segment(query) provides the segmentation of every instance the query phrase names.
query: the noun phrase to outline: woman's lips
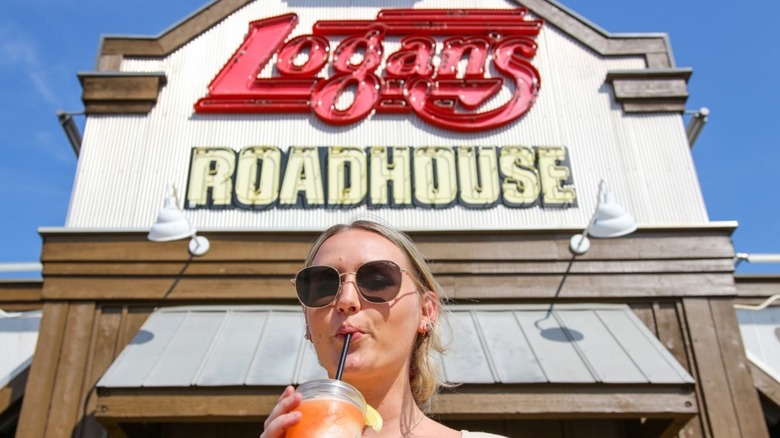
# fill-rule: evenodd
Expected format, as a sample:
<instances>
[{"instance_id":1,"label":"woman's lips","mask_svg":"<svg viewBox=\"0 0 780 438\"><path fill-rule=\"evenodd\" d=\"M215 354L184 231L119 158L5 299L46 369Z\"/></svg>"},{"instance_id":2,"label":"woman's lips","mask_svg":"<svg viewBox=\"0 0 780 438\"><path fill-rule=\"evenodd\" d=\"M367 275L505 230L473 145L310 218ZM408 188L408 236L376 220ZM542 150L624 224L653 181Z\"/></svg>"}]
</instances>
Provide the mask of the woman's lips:
<instances>
[{"instance_id":1,"label":"woman's lips","mask_svg":"<svg viewBox=\"0 0 780 438\"><path fill-rule=\"evenodd\" d=\"M347 334L351 334L351 341L354 341L360 338L364 334L359 329L354 327L348 326L342 326L337 332L336 337L343 341Z\"/></svg>"}]
</instances>

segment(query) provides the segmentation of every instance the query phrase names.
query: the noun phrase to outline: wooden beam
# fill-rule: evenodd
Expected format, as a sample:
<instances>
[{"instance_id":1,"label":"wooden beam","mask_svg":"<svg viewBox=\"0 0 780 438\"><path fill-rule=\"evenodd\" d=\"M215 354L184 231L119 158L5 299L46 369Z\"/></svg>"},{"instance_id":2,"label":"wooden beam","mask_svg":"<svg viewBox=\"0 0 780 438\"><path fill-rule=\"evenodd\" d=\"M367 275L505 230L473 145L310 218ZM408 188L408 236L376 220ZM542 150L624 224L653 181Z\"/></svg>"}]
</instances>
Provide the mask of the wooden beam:
<instances>
[{"instance_id":1,"label":"wooden beam","mask_svg":"<svg viewBox=\"0 0 780 438\"><path fill-rule=\"evenodd\" d=\"M278 276L290 278L302 267L302 261L284 262L263 261L257 262L238 262L201 262L188 264L180 262L81 262L77 263L61 262L48 262L45 269L47 276L185 276L191 277L196 276ZM698 264L703 268L702 271L707 271L703 264Z\"/></svg>"},{"instance_id":2,"label":"wooden beam","mask_svg":"<svg viewBox=\"0 0 780 438\"><path fill-rule=\"evenodd\" d=\"M752 274L750 275L740 274L735 276L735 284L737 288L737 294L741 297L752 297L759 298L751 304L758 304L764 299L780 292L780 275L758 275ZM738 303L744 303L741 299Z\"/></svg>"},{"instance_id":3,"label":"wooden beam","mask_svg":"<svg viewBox=\"0 0 780 438\"><path fill-rule=\"evenodd\" d=\"M259 261L247 262L241 261L219 262L215 261L179 262L134 262L105 261L69 262L57 261L47 262L45 266L46 277L59 276L237 276L280 276L290 278L302 267L303 260L288 261ZM684 260L579 260L571 265L570 274L604 273L609 274L644 273L718 273L731 272L734 262L729 258ZM493 274L507 275L526 274L561 274L567 270L569 262L565 261L448 261L435 260L431 266L435 275L454 274L488 275Z\"/></svg>"},{"instance_id":4,"label":"wooden beam","mask_svg":"<svg viewBox=\"0 0 780 438\"><path fill-rule=\"evenodd\" d=\"M615 100L622 104L625 112L681 112L685 110L685 104L688 98L687 83L692 71L691 69L651 69L647 70L625 70L608 72L606 82L612 84Z\"/></svg>"},{"instance_id":5,"label":"wooden beam","mask_svg":"<svg viewBox=\"0 0 780 438\"><path fill-rule=\"evenodd\" d=\"M749 364L745 351L732 298L710 298L710 307L718 340L724 359L724 368L728 377L729 391L734 402L735 410L739 422L739 426L743 437L758 438L769 437L762 410L761 404L750 373Z\"/></svg>"},{"instance_id":6,"label":"wooden beam","mask_svg":"<svg viewBox=\"0 0 780 438\"><path fill-rule=\"evenodd\" d=\"M598 53L605 56L622 56L631 55L644 56L648 68L666 68L674 66L671 53L665 36L660 34L634 35L630 36L614 35L607 33L558 5L545 0L523 0L515 2L520 6L528 7L537 15ZM223 0L215 1L203 8L161 36L144 38L134 37L104 37L99 56L101 60L106 57L121 57L129 56L146 57L164 57L220 22L225 18L250 2L250 0ZM119 69L115 62L98 64Z\"/></svg>"},{"instance_id":7,"label":"wooden beam","mask_svg":"<svg viewBox=\"0 0 780 438\"><path fill-rule=\"evenodd\" d=\"M633 55L644 56L649 68L673 67L673 61L665 36L657 34L639 35L629 37L609 34L600 29L564 8L558 4L544 0L517 0L516 2L529 8L534 13L599 54L606 56L620 56Z\"/></svg>"},{"instance_id":8,"label":"wooden beam","mask_svg":"<svg viewBox=\"0 0 780 438\"><path fill-rule=\"evenodd\" d=\"M642 386L620 387L592 385L580 386L518 385L510 388L473 388L459 387L456 392L443 393L438 398L433 412L442 418L489 418L496 419L589 418L593 419L640 418L687 419L693 417L698 411L692 386ZM101 423L115 423L145 421L157 422L174 421L180 422L213 421L259 421L266 417L275 405L282 388L161 388L109 389L98 389L96 417Z\"/></svg>"},{"instance_id":9,"label":"wooden beam","mask_svg":"<svg viewBox=\"0 0 780 438\"><path fill-rule=\"evenodd\" d=\"M218 0L210 3L173 28L158 37L149 37L145 38L113 36L104 38L100 52L100 57L114 55L148 57L161 57L166 56L218 23L234 12L253 0Z\"/></svg>"},{"instance_id":10,"label":"wooden beam","mask_svg":"<svg viewBox=\"0 0 780 438\"><path fill-rule=\"evenodd\" d=\"M576 388L527 385L518 387L515 391L495 388L488 392L465 392L465 387L458 387L454 391L441 393L436 401L435 412L443 418L504 418L508 419L575 418L601 419L630 418L690 418L699 413L692 387L628 387L588 385Z\"/></svg>"},{"instance_id":11,"label":"wooden beam","mask_svg":"<svg viewBox=\"0 0 780 438\"><path fill-rule=\"evenodd\" d=\"M688 95L686 87L686 82L682 79L668 79L664 80L655 78L641 79L614 79L612 83L614 88L616 99L621 102L628 100L639 99L660 99L664 98L673 99L680 99L684 102Z\"/></svg>"},{"instance_id":12,"label":"wooden beam","mask_svg":"<svg viewBox=\"0 0 780 438\"><path fill-rule=\"evenodd\" d=\"M0 306L4 306L7 304L20 304L33 303L38 304L40 308L43 280L0 280Z\"/></svg>"},{"instance_id":13,"label":"wooden beam","mask_svg":"<svg viewBox=\"0 0 780 438\"><path fill-rule=\"evenodd\" d=\"M568 248L568 241L572 234L582 230L572 230L571 234L564 231L545 232L535 231L473 232L451 233L423 232L409 233L426 257L441 262L483 261L487 262L510 261L569 261L572 256ZM631 235L617 239L601 239L583 256L577 257L576 261L664 260L691 261L709 259L733 259L734 253L731 237L732 229L702 229L675 230L639 230ZM56 233L43 231L44 243L42 255L45 270L47 262L184 262L189 260L186 241L164 242L149 242L145 231L120 233L80 232ZM211 251L194 263L238 261L301 262L317 233L203 232L211 241Z\"/></svg>"},{"instance_id":14,"label":"wooden beam","mask_svg":"<svg viewBox=\"0 0 780 438\"><path fill-rule=\"evenodd\" d=\"M687 323L698 373L698 382L702 392L703 409L713 437L742 437L732 395L728 393L729 385L728 378L724 365L724 357L719 344L708 299L704 298L687 298L683 300Z\"/></svg>"},{"instance_id":15,"label":"wooden beam","mask_svg":"<svg viewBox=\"0 0 780 438\"><path fill-rule=\"evenodd\" d=\"M102 424L143 421L158 422L193 422L205 420L216 421L260 421L268 415L278 400L283 388L268 388L264 389L250 388L237 389L215 388L186 388L170 389L141 388L137 389L98 389L96 417Z\"/></svg>"},{"instance_id":16,"label":"wooden beam","mask_svg":"<svg viewBox=\"0 0 780 438\"><path fill-rule=\"evenodd\" d=\"M622 99L620 102L625 113L681 113L685 111L686 107L686 99L678 98L659 98L657 99Z\"/></svg>"},{"instance_id":17,"label":"wooden beam","mask_svg":"<svg viewBox=\"0 0 780 438\"><path fill-rule=\"evenodd\" d=\"M55 380L55 376L59 363L65 326L69 307L68 303L58 302L44 303L38 341L34 358L30 371L29 380L24 397L17 430L16 438L38 438L44 436L51 398Z\"/></svg>"},{"instance_id":18,"label":"wooden beam","mask_svg":"<svg viewBox=\"0 0 780 438\"><path fill-rule=\"evenodd\" d=\"M562 275L491 275L467 276L439 275L438 280L452 300L486 299L499 300L567 298L572 299L638 298L659 298L689 296L730 296L734 294L731 276L727 274L699 274L691 273L666 275L650 274L618 274L610 275L596 274L567 276L560 290ZM271 300L295 301L295 292L289 281L289 276L257 277L250 276L156 277L120 277L87 276L83 277L48 277L42 294L46 300L166 300L171 301L212 300L217 298L230 301Z\"/></svg>"},{"instance_id":19,"label":"wooden beam","mask_svg":"<svg viewBox=\"0 0 780 438\"><path fill-rule=\"evenodd\" d=\"M723 274L672 274L668 275L648 274L619 274L607 275L593 274L591 275L568 275L565 279L560 275L494 276L455 276L439 275L438 280L453 299L498 299L521 298L548 299L556 297L563 298L638 298L657 297L734 295L731 276Z\"/></svg>"},{"instance_id":20,"label":"wooden beam","mask_svg":"<svg viewBox=\"0 0 780 438\"><path fill-rule=\"evenodd\" d=\"M296 301L294 289L287 278L205 277L207 278L158 278L106 277L56 278L47 279L43 297L50 300L68 299L73 300L140 300L144 301L165 299L169 301L222 299L227 300L287 300L291 302Z\"/></svg>"},{"instance_id":21,"label":"wooden beam","mask_svg":"<svg viewBox=\"0 0 780 438\"><path fill-rule=\"evenodd\" d=\"M683 317L677 310L677 302L655 302L652 304L656 325L658 338L666 348L685 369L690 372L691 368L686 352L686 348L682 326L680 321Z\"/></svg>"},{"instance_id":22,"label":"wooden beam","mask_svg":"<svg viewBox=\"0 0 780 438\"><path fill-rule=\"evenodd\" d=\"M155 309L148 306L125 306L122 310L122 318L116 343L114 349L114 358L116 358L120 353L132 340Z\"/></svg>"},{"instance_id":23,"label":"wooden beam","mask_svg":"<svg viewBox=\"0 0 780 438\"><path fill-rule=\"evenodd\" d=\"M87 355L89 350L95 312L95 305L92 301L84 303L73 303L69 306L66 326L65 324L61 352L51 396L48 419L46 429L46 437L55 437L70 438L83 414L84 401L82 397L83 382L86 372Z\"/></svg>"},{"instance_id":24,"label":"wooden beam","mask_svg":"<svg viewBox=\"0 0 780 438\"><path fill-rule=\"evenodd\" d=\"M573 260L568 250L568 235L560 232L473 232L457 234L432 232L412 233L423 253L434 261L432 269L454 299L548 299L555 296L568 299L666 297L735 294L733 279L733 248L730 240L731 228L716 229L665 231L651 230L639 231L629 238L602 240L584 256ZM292 289L287 281L300 267L315 233L271 233L229 232L211 234L212 252L196 260L188 256L185 242L156 243L147 241L144 232L102 233L44 233L44 274L48 277L41 294L45 299L108 300L212 300L216 291L226 300L295 300Z\"/></svg>"},{"instance_id":25,"label":"wooden beam","mask_svg":"<svg viewBox=\"0 0 780 438\"><path fill-rule=\"evenodd\" d=\"M732 398L729 394L724 395L723 391L728 388L728 379L724 370L723 358L714 328L714 322L707 298L685 298L683 303L691 344L691 348L698 372L697 381L701 390L701 403L706 407L702 409L707 427L712 436L716 437L720 436L741 437Z\"/></svg>"},{"instance_id":26,"label":"wooden beam","mask_svg":"<svg viewBox=\"0 0 780 438\"><path fill-rule=\"evenodd\" d=\"M85 105L85 114L107 114L111 113L132 114L146 114L155 106L161 88L165 85L166 79L164 73L116 73L112 74L100 73L80 73L79 78L83 87L82 98Z\"/></svg>"},{"instance_id":27,"label":"wooden beam","mask_svg":"<svg viewBox=\"0 0 780 438\"><path fill-rule=\"evenodd\" d=\"M676 301L676 311L679 316L679 321L686 359L684 363L688 364L687 370L696 382L695 389L697 403L701 408L700 413L688 422L681 433L687 433L689 437L711 437L712 435L708 421L707 414L705 410L704 395L700 381L699 369L698 370L693 349L693 341L691 337L684 305L682 300Z\"/></svg>"},{"instance_id":28,"label":"wooden beam","mask_svg":"<svg viewBox=\"0 0 780 438\"><path fill-rule=\"evenodd\" d=\"M108 369L115 358L119 353L117 346L118 334L120 330L123 309L118 306L96 307L92 333L90 339L86 367L85 378L82 384L81 397L84 401L80 407L79 412L80 418L75 437L99 437L103 433L101 425L94 418L96 402L95 386L99 379Z\"/></svg>"}]
</instances>

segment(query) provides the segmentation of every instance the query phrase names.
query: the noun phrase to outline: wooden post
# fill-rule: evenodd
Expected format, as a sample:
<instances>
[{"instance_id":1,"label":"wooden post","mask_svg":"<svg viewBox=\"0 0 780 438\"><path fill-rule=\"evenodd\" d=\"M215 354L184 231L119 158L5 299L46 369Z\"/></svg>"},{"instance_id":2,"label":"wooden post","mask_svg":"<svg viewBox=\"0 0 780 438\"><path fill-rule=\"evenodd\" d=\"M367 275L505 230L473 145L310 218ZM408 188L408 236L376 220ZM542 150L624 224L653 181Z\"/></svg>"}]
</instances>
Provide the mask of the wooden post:
<instances>
[{"instance_id":1,"label":"wooden post","mask_svg":"<svg viewBox=\"0 0 780 438\"><path fill-rule=\"evenodd\" d=\"M747 362L731 300L717 300L705 298L684 298L683 303L698 376L698 383L702 396L702 414L710 429L712 437L722 437L764 438L768 436L757 394L747 367Z\"/></svg>"}]
</instances>

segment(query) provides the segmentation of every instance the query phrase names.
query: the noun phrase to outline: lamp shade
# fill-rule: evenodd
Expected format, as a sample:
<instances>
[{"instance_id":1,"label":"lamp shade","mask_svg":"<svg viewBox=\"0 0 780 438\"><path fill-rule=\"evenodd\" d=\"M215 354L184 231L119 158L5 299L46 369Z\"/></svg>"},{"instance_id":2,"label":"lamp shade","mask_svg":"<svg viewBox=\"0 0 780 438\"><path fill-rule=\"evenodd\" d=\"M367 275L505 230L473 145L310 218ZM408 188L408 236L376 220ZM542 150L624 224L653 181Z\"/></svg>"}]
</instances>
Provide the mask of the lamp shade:
<instances>
[{"instance_id":1,"label":"lamp shade","mask_svg":"<svg viewBox=\"0 0 780 438\"><path fill-rule=\"evenodd\" d=\"M176 206L172 196L166 196L163 207L159 213L155 223L151 228L147 236L149 240L159 242L171 241L181 239L195 235L196 231L194 227L186 218L180 209Z\"/></svg>"},{"instance_id":2,"label":"lamp shade","mask_svg":"<svg viewBox=\"0 0 780 438\"><path fill-rule=\"evenodd\" d=\"M604 200L599 207L596 213L596 216L588 232L589 235L598 238L607 238L623 236L633 232L637 229L637 224L633 217L621 206L614 200L614 194L607 189L604 194Z\"/></svg>"}]
</instances>

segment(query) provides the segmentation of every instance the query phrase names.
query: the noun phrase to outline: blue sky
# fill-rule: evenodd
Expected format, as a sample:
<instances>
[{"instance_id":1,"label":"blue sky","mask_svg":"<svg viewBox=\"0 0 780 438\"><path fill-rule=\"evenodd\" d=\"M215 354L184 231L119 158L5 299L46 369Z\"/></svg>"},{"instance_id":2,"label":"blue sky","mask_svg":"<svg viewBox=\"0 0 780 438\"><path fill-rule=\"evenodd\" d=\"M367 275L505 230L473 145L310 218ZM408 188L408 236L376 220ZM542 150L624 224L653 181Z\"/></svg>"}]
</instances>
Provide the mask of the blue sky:
<instances>
[{"instance_id":1,"label":"blue sky","mask_svg":"<svg viewBox=\"0 0 780 438\"><path fill-rule=\"evenodd\" d=\"M740 224L733 237L736 251L751 253L780 253L780 188L774 179L780 172L780 141L775 129L780 123L774 111L780 98L780 53L775 22L780 13L780 2L748 0L740 3L717 0L706 2L659 0L651 2L616 0L566 0L561 3L610 33L668 33L677 65L694 69L689 85L688 109L707 107L712 111L708 123L692 151L711 221L736 220ZM56 109L78 112L83 109L77 72L93 70L101 34L156 35L209 2L201 0L192 1L4 0L0 4L0 151L0 197L6 207L0 217L0 262L28 262L40 259L41 240L36 230L41 226L64 226L77 161L56 119ZM780 273L780 264L753 265L741 263L738 273Z\"/></svg>"}]
</instances>

